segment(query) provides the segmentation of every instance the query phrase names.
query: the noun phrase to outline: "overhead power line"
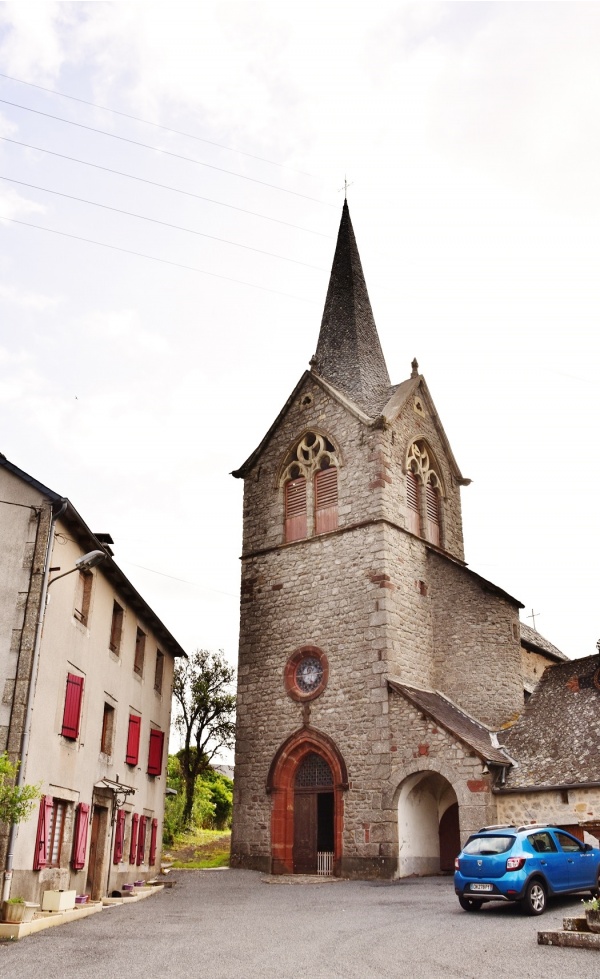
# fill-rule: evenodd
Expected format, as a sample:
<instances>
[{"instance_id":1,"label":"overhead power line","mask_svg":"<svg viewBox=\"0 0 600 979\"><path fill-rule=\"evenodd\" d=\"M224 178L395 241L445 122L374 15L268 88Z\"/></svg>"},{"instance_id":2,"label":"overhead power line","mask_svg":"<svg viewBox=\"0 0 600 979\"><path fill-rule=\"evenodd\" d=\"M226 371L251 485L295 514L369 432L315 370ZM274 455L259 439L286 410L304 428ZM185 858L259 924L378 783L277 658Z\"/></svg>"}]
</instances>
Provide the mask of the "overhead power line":
<instances>
[{"instance_id":1,"label":"overhead power line","mask_svg":"<svg viewBox=\"0 0 600 979\"><path fill-rule=\"evenodd\" d=\"M0 174L0 179L22 186L93 206L138 219L153 223L176 230L195 235L258 253L265 256L278 259L318 271L327 271L326 269L285 256L231 240L208 234L194 229L188 228L148 216L94 201L25 182Z\"/></svg>"},{"instance_id":2,"label":"overhead power line","mask_svg":"<svg viewBox=\"0 0 600 979\"><path fill-rule=\"evenodd\" d=\"M247 286L254 289L275 294L306 303L315 304L313 300L298 296L243 280L199 268L150 255L126 248L46 227L6 216L0 214L0 222L5 221L26 227L47 232L71 239L96 245L101 247L175 267L195 272L215 278Z\"/></svg>"},{"instance_id":3,"label":"overhead power line","mask_svg":"<svg viewBox=\"0 0 600 979\"><path fill-rule=\"evenodd\" d=\"M194 158L119 135L94 127L70 120L4 99L0 99L0 104L4 104L72 126L109 137L138 147L146 149L219 172L239 178L289 195L298 197L328 207L336 207L331 204L298 192L243 174L221 167L198 160Z\"/></svg>"},{"instance_id":4,"label":"overhead power line","mask_svg":"<svg viewBox=\"0 0 600 979\"><path fill-rule=\"evenodd\" d=\"M204 196L169 185L164 184L133 174L121 171L95 163L77 158L0 135L0 139L10 143L73 162L85 166L97 169L166 190L237 211L255 217L308 233L333 240L333 236L307 228L267 215Z\"/></svg>"},{"instance_id":5,"label":"overhead power line","mask_svg":"<svg viewBox=\"0 0 600 979\"><path fill-rule=\"evenodd\" d=\"M283 169L305 176L313 177L313 175L273 160L255 155L200 136L170 127L106 106L47 87L37 84L0 72L0 77L76 102L114 114L176 135L180 135L213 146Z\"/></svg>"}]
</instances>

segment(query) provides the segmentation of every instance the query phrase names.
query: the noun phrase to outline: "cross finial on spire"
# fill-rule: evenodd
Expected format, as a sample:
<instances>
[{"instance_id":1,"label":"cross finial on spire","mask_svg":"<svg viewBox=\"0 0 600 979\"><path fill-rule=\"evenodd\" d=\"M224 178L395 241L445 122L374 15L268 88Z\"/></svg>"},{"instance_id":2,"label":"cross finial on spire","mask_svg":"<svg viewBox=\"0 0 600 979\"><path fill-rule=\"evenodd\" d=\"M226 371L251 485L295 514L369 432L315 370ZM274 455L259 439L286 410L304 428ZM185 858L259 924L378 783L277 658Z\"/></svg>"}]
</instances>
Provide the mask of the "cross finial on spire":
<instances>
[{"instance_id":1,"label":"cross finial on spire","mask_svg":"<svg viewBox=\"0 0 600 979\"><path fill-rule=\"evenodd\" d=\"M348 187L352 185L354 183L352 182L348 183L347 178L347 176L345 175L343 188L339 188L339 191L344 190L344 199L346 202L347 198L347 193Z\"/></svg>"}]
</instances>

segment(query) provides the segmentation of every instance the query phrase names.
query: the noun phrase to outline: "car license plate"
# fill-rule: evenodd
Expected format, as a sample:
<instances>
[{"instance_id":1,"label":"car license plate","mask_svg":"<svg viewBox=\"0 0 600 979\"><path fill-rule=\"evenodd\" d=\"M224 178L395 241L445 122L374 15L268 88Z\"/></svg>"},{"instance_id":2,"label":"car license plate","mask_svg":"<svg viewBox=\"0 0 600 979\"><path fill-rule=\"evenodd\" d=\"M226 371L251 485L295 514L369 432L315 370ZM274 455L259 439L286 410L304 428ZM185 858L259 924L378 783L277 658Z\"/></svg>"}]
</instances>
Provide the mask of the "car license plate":
<instances>
[{"instance_id":1,"label":"car license plate","mask_svg":"<svg viewBox=\"0 0 600 979\"><path fill-rule=\"evenodd\" d=\"M471 891L475 891L486 892L492 891L494 885L487 883L471 883L470 888Z\"/></svg>"}]
</instances>

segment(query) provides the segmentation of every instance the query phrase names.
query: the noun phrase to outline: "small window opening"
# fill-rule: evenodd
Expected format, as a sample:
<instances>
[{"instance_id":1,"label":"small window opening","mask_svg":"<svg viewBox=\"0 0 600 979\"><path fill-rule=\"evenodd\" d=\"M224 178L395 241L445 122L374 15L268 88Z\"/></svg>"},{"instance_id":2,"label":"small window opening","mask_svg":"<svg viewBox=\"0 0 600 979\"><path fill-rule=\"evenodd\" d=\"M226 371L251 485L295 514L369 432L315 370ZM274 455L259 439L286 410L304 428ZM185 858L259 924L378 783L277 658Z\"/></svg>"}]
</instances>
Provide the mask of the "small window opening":
<instances>
[{"instance_id":1,"label":"small window opening","mask_svg":"<svg viewBox=\"0 0 600 979\"><path fill-rule=\"evenodd\" d=\"M162 692L164 661L164 654L157 648L155 669L154 688L158 693Z\"/></svg>"},{"instance_id":2,"label":"small window opening","mask_svg":"<svg viewBox=\"0 0 600 979\"><path fill-rule=\"evenodd\" d=\"M143 672L145 649L146 634L138 627L136 631L136 638L134 664L134 672L141 676Z\"/></svg>"},{"instance_id":3,"label":"small window opening","mask_svg":"<svg viewBox=\"0 0 600 979\"><path fill-rule=\"evenodd\" d=\"M120 651L124 611L118 602L114 601L113 606L111 628L109 647L111 651L119 655Z\"/></svg>"},{"instance_id":4,"label":"small window opening","mask_svg":"<svg viewBox=\"0 0 600 979\"><path fill-rule=\"evenodd\" d=\"M89 615L93 576L91 572L87 570L81 570L78 577L74 613L75 618L83 624L86 625L88 621Z\"/></svg>"},{"instance_id":5,"label":"small window opening","mask_svg":"<svg viewBox=\"0 0 600 979\"><path fill-rule=\"evenodd\" d=\"M107 755L111 755L113 747L114 721L115 715L115 711L113 706L105 702L104 705L101 738L101 752Z\"/></svg>"}]
</instances>

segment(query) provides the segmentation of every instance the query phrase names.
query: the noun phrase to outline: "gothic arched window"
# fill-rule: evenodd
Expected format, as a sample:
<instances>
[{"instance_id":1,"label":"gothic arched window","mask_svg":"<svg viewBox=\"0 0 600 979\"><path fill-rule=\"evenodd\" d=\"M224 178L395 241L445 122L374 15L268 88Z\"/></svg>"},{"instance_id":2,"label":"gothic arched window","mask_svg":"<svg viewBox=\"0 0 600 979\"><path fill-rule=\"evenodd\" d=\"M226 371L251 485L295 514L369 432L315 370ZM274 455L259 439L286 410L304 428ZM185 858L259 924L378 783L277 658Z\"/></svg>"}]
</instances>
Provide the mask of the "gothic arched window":
<instances>
[{"instance_id":1,"label":"gothic arched window","mask_svg":"<svg viewBox=\"0 0 600 979\"><path fill-rule=\"evenodd\" d=\"M326 436L308 431L288 454L283 474L285 518L285 542L307 538L311 524L316 535L336 529L338 524L338 462L334 446Z\"/></svg>"},{"instance_id":2,"label":"gothic arched window","mask_svg":"<svg viewBox=\"0 0 600 979\"><path fill-rule=\"evenodd\" d=\"M419 536L424 536L432 543L438 546L442 545L442 483L433 455L426 442L422 439L414 441L410 446L407 454L406 475L407 527L411 532Z\"/></svg>"}]
</instances>

